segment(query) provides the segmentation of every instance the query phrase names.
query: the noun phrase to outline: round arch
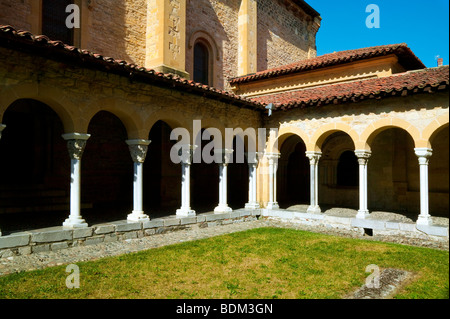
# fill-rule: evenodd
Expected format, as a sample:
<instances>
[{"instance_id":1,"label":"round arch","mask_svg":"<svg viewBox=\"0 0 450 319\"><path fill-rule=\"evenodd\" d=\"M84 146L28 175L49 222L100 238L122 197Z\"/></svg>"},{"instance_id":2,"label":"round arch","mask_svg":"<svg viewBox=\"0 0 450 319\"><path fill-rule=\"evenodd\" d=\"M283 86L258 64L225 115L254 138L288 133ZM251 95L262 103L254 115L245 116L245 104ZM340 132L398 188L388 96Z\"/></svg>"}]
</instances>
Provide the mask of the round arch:
<instances>
[{"instance_id":1,"label":"round arch","mask_svg":"<svg viewBox=\"0 0 450 319\"><path fill-rule=\"evenodd\" d=\"M274 140L273 138L269 139L269 143L268 152L279 153L282 146L286 139L293 135L299 136L301 140L305 143L307 151L308 149L308 145L310 145L308 135L301 129L297 127L291 126L281 127L276 138Z\"/></svg>"},{"instance_id":2,"label":"round arch","mask_svg":"<svg viewBox=\"0 0 450 319\"><path fill-rule=\"evenodd\" d=\"M399 128L404 130L409 133L415 143L415 147L421 147L420 141L422 140L418 129L410 123L404 120L396 118L391 118L387 119L383 119L375 122L369 125L361 135L359 140L356 144L356 149L369 150L370 152L372 143L376 136L383 131L390 128Z\"/></svg>"},{"instance_id":3,"label":"round arch","mask_svg":"<svg viewBox=\"0 0 450 319\"><path fill-rule=\"evenodd\" d=\"M2 122L4 113L15 101L23 99L30 99L39 101L47 105L57 114L63 125L65 133L71 133L77 131L78 125L74 119L77 118L76 112L79 108L67 98L67 93L58 88L35 83L31 84L26 84L14 86L4 91L0 95L0 123Z\"/></svg>"},{"instance_id":4,"label":"round arch","mask_svg":"<svg viewBox=\"0 0 450 319\"><path fill-rule=\"evenodd\" d=\"M448 127L449 125L449 113L442 115L433 121L423 130L422 135L422 140L427 141L428 144L424 147L428 147L432 148L433 141L436 136L437 135L438 135L440 131Z\"/></svg>"},{"instance_id":5,"label":"round arch","mask_svg":"<svg viewBox=\"0 0 450 319\"><path fill-rule=\"evenodd\" d=\"M83 125L82 132L87 132L89 125L91 121L99 112L104 111L109 112L118 117L126 129L128 139L146 139L148 135L148 131L143 128L146 127L142 124L141 115L137 114L132 108L123 106L128 102L121 101L111 98L97 100L92 102L86 107L87 113L83 118Z\"/></svg>"},{"instance_id":6,"label":"round arch","mask_svg":"<svg viewBox=\"0 0 450 319\"><path fill-rule=\"evenodd\" d=\"M355 149L360 138L356 131L350 126L346 124L342 123L331 123L322 126L321 128L317 130L311 139L311 143L307 147L308 150L313 151L320 152L322 148L323 143L328 137L334 133L341 131L349 135L355 147Z\"/></svg>"}]
</instances>

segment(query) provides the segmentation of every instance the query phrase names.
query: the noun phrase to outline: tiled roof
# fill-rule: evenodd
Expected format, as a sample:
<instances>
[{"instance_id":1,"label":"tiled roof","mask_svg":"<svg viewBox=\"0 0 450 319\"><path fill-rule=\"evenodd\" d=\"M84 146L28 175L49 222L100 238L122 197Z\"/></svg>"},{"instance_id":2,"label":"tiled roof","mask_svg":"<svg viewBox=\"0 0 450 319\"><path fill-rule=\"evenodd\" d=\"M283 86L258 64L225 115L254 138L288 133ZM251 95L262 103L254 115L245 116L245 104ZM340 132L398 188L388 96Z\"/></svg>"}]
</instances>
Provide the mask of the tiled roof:
<instances>
[{"instance_id":1,"label":"tiled roof","mask_svg":"<svg viewBox=\"0 0 450 319\"><path fill-rule=\"evenodd\" d=\"M357 102L368 99L378 99L393 96L404 96L412 94L441 91L449 89L449 66L440 66L442 67L431 68L400 73L385 77L330 85L326 85L318 87L262 96L253 98L253 100L264 104L273 103L276 109L281 109L285 110L290 108L315 106L353 102Z\"/></svg>"},{"instance_id":2,"label":"tiled roof","mask_svg":"<svg viewBox=\"0 0 450 319\"><path fill-rule=\"evenodd\" d=\"M257 73L230 79L230 85L265 79L306 71L343 64L366 59L394 54L398 56L400 65L401 64L408 70L420 69L425 68L425 65L418 59L407 45L403 43L404 44L398 44L378 46L364 48L353 50L348 50L327 54L313 58L302 60L298 62L258 72Z\"/></svg>"},{"instance_id":3,"label":"tiled roof","mask_svg":"<svg viewBox=\"0 0 450 319\"><path fill-rule=\"evenodd\" d=\"M130 63L122 60L118 60L65 44L60 41L54 41L43 35L34 35L27 31L17 30L11 26L7 25L0 25L0 46L29 53L35 55L41 55L50 59L82 67L90 68L126 76L134 80L184 91L218 100L224 101L242 107L246 107L254 109L264 109L264 106L259 103L243 97L199 83L171 74L166 74Z\"/></svg>"}]
</instances>

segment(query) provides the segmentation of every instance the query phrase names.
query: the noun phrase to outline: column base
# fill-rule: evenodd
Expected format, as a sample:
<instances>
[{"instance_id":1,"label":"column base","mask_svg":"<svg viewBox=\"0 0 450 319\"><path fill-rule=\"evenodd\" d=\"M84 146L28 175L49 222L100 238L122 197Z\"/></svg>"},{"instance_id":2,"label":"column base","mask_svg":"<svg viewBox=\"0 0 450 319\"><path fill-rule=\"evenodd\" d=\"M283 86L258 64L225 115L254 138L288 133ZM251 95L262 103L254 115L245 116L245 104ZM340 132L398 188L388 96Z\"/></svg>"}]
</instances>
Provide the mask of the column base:
<instances>
[{"instance_id":1,"label":"column base","mask_svg":"<svg viewBox=\"0 0 450 319\"><path fill-rule=\"evenodd\" d=\"M232 211L232 209L230 207L226 206L219 206L221 205L217 206L214 210L214 213L218 213L216 214L223 213L227 213Z\"/></svg>"},{"instance_id":2,"label":"column base","mask_svg":"<svg viewBox=\"0 0 450 319\"><path fill-rule=\"evenodd\" d=\"M246 203L245 205L245 209L250 209L255 210L253 209L258 209L260 208L260 204L257 202L253 202L255 203Z\"/></svg>"},{"instance_id":3,"label":"column base","mask_svg":"<svg viewBox=\"0 0 450 319\"><path fill-rule=\"evenodd\" d=\"M268 202L266 208L269 209L279 209L279 206L277 202Z\"/></svg>"},{"instance_id":4,"label":"column base","mask_svg":"<svg viewBox=\"0 0 450 319\"><path fill-rule=\"evenodd\" d=\"M67 218L63 223L63 227L66 228L81 228L88 227L88 224L84 221L86 220L79 218L80 219L75 219Z\"/></svg>"},{"instance_id":5,"label":"column base","mask_svg":"<svg viewBox=\"0 0 450 319\"><path fill-rule=\"evenodd\" d=\"M432 221L431 216L422 216L420 214L416 223L419 225L432 225Z\"/></svg>"},{"instance_id":6,"label":"column base","mask_svg":"<svg viewBox=\"0 0 450 319\"><path fill-rule=\"evenodd\" d=\"M181 208L176 210L176 216L184 216L182 217L189 216L195 216L196 214L196 212L195 211L190 209L191 208L185 209L187 208Z\"/></svg>"},{"instance_id":7,"label":"column base","mask_svg":"<svg viewBox=\"0 0 450 319\"><path fill-rule=\"evenodd\" d=\"M318 205L312 206L310 205L307 209L307 213L315 214L319 214L321 213L321 209Z\"/></svg>"},{"instance_id":8,"label":"column base","mask_svg":"<svg viewBox=\"0 0 450 319\"><path fill-rule=\"evenodd\" d=\"M357 218L365 219L366 217L370 216L370 214L368 210L358 210L356 217Z\"/></svg>"},{"instance_id":9,"label":"column base","mask_svg":"<svg viewBox=\"0 0 450 319\"><path fill-rule=\"evenodd\" d=\"M142 211L132 211L132 213L127 216L127 220L130 221L138 222L145 221L149 221L150 219L148 215L144 214L144 212Z\"/></svg>"}]
</instances>

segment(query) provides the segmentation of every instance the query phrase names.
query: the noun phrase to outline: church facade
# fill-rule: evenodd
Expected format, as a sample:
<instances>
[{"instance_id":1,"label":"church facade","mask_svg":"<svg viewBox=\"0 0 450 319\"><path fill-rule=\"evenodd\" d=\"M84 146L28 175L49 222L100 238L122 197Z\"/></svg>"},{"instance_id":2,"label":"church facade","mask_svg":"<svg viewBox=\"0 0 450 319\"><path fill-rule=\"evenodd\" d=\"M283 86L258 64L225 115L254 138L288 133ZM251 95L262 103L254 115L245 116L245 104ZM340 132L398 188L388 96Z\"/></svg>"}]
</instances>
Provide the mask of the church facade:
<instances>
[{"instance_id":1,"label":"church facade","mask_svg":"<svg viewBox=\"0 0 450 319\"><path fill-rule=\"evenodd\" d=\"M357 49L317 56L315 39L321 23L320 14L302 0L98 0L36 1L2 0L0 7L0 231L5 237L19 230L61 225L65 229L83 229L95 224L125 219L131 222L150 222L155 218L173 215L180 218L192 218L201 213L227 214L240 209L251 211L297 211L319 216L329 209L339 207L354 211L354 218L367 221L375 211L390 212L411 218L416 225L433 226L436 218L448 218L449 198L449 97L449 66L426 68L405 43ZM196 155L210 154L209 141L213 141L215 162L195 161ZM182 144L172 137L175 129L183 129L191 138ZM79 28L67 29L66 20L70 12L79 22ZM176 164L170 155L178 144L177 155L186 155ZM233 134L231 140L225 141L230 128ZM68 5L75 5L73 11L65 12Z\"/></svg>"}]
</instances>

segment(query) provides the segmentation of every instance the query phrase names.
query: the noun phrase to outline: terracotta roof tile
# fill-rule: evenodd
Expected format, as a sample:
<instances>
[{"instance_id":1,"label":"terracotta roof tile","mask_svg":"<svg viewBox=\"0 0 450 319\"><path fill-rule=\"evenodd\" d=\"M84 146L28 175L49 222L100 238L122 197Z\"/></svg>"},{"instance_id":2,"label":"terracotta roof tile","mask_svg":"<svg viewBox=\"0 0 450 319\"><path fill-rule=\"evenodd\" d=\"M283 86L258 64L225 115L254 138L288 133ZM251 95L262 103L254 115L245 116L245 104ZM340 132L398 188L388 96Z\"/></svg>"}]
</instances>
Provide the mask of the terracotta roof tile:
<instances>
[{"instance_id":1,"label":"terracotta roof tile","mask_svg":"<svg viewBox=\"0 0 450 319\"><path fill-rule=\"evenodd\" d=\"M44 56L52 59L66 62L89 68L93 68L104 71L131 77L150 83L163 86L167 86L199 95L206 96L215 99L227 101L233 104L260 110L264 109L264 105L246 98L212 87L191 81L172 74L166 74L150 69L133 64L123 60L119 60L99 54L67 45L60 41L54 41L43 35L35 35L27 31L17 30L13 27L8 25L0 25L0 46Z\"/></svg>"},{"instance_id":2,"label":"terracotta roof tile","mask_svg":"<svg viewBox=\"0 0 450 319\"><path fill-rule=\"evenodd\" d=\"M426 92L432 92L449 89L449 66L440 66L442 67L431 68L414 71L410 71L385 77L323 86L313 88L303 89L253 98L253 100L264 104L273 103L277 109L287 109L297 107L303 107L350 102L357 102L366 99L378 99L395 95L402 96Z\"/></svg>"},{"instance_id":3,"label":"terracotta roof tile","mask_svg":"<svg viewBox=\"0 0 450 319\"><path fill-rule=\"evenodd\" d=\"M303 60L286 65L258 72L257 73L230 79L230 84L236 84L276 77L306 71L332 66L348 63L360 60L383 56L393 54L397 55L401 64L408 70L421 69L426 67L414 54L406 44L402 43L403 44L396 44L370 47L353 50L348 50L327 54L313 58Z\"/></svg>"}]
</instances>

